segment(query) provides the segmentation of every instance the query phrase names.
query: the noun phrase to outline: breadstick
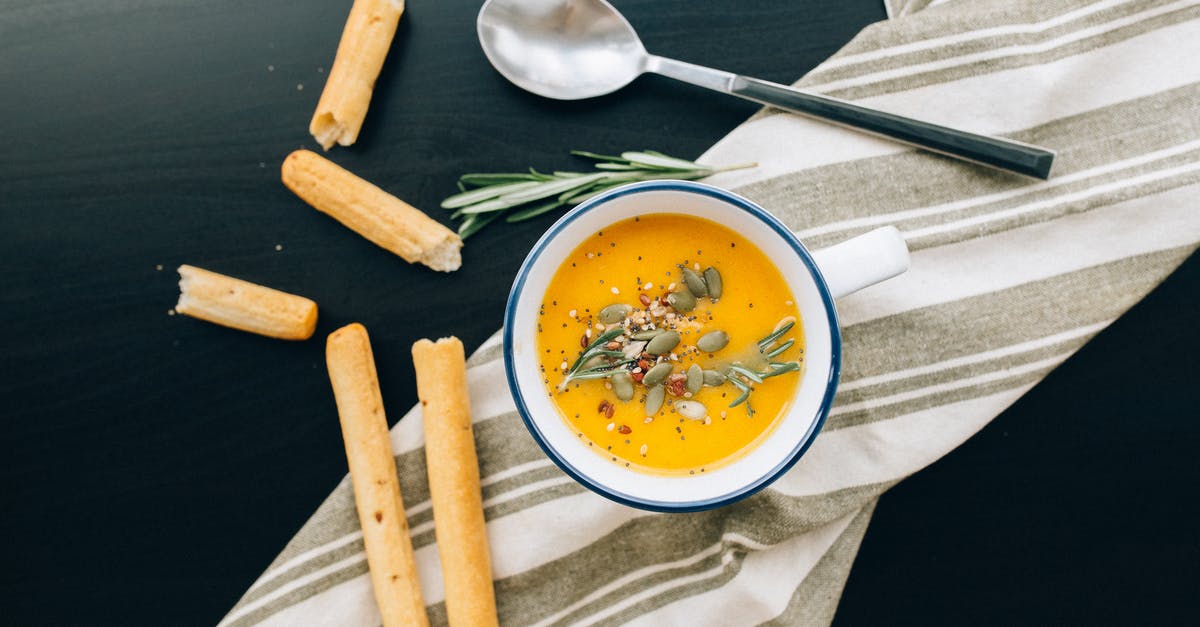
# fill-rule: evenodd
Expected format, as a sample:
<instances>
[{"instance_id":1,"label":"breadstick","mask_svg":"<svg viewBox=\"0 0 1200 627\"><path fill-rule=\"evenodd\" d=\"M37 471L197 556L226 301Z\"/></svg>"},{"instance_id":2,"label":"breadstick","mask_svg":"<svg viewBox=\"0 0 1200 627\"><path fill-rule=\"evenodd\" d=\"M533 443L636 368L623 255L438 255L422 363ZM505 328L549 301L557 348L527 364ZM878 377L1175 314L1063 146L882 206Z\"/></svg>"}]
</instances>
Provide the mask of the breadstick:
<instances>
[{"instance_id":1,"label":"breadstick","mask_svg":"<svg viewBox=\"0 0 1200 627\"><path fill-rule=\"evenodd\" d=\"M463 345L456 337L440 339L436 344L426 339L416 342L412 349L425 432L428 479L435 523L435 532L443 574L447 618L451 626L485 626L498 624L483 510L478 465L473 437L467 388Z\"/></svg>"},{"instance_id":2,"label":"breadstick","mask_svg":"<svg viewBox=\"0 0 1200 627\"><path fill-rule=\"evenodd\" d=\"M348 16L330 73L308 130L326 151L337 143L347 147L355 142L365 118L376 80L383 65L404 7L404 0L355 0Z\"/></svg>"},{"instance_id":3,"label":"breadstick","mask_svg":"<svg viewBox=\"0 0 1200 627\"><path fill-rule=\"evenodd\" d=\"M296 340L307 339L313 334L317 319L317 304L312 300L189 265L182 265L178 268L180 295L174 310L179 313L228 327L281 339Z\"/></svg>"},{"instance_id":4,"label":"breadstick","mask_svg":"<svg viewBox=\"0 0 1200 627\"><path fill-rule=\"evenodd\" d=\"M428 625L393 455L373 356L366 328L355 322L328 335L326 347L327 366L337 405L372 584L384 626Z\"/></svg>"},{"instance_id":5,"label":"breadstick","mask_svg":"<svg viewBox=\"0 0 1200 627\"><path fill-rule=\"evenodd\" d=\"M410 263L420 262L435 270L449 272L460 268L462 240L458 235L417 209L319 155L308 150L296 150L287 157L282 166L282 181L294 193L316 209L327 214L375 244L396 254Z\"/></svg>"}]
</instances>

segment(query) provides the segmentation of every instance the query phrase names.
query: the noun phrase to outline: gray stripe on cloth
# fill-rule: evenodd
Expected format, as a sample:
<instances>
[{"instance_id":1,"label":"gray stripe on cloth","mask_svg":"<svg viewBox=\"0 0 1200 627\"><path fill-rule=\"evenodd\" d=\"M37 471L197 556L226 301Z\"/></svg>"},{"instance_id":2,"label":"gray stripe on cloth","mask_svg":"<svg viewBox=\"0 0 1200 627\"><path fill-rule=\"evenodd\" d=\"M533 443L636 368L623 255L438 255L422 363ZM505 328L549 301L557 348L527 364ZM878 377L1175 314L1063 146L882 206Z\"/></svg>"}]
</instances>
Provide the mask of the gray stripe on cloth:
<instances>
[{"instance_id":1,"label":"gray stripe on cloth","mask_svg":"<svg viewBox=\"0 0 1200 627\"><path fill-rule=\"evenodd\" d=\"M534 622L556 614L608 584L645 569L686 559L712 547L728 533L737 534L759 544L773 545L804 531L819 528L860 508L893 484L888 482L844 489L817 496L793 497L768 489L746 500L724 508L689 514L651 515L631 520L587 546L569 555L496 582L497 597L502 617ZM566 620L582 618L619 602L638 591L644 578L639 578L564 616ZM699 566L690 565L685 569L672 570L679 576L704 571ZM727 540L725 550L742 546L735 540ZM649 605L637 604L644 611Z\"/></svg>"},{"instance_id":2,"label":"gray stripe on cloth","mask_svg":"<svg viewBox=\"0 0 1200 627\"><path fill-rule=\"evenodd\" d=\"M329 589L358 577L362 577L368 575L368 567L365 556L361 559L353 562L305 586L297 588L229 623L227 627L246 627L254 625L287 608Z\"/></svg>"},{"instance_id":3,"label":"gray stripe on cloth","mask_svg":"<svg viewBox=\"0 0 1200 627\"><path fill-rule=\"evenodd\" d=\"M1158 170L1200 160L1200 151L1186 149L1188 139L1200 138L1200 120L1188 115L1200 99L1200 85L1193 84L1047 123L1027 131L1010 134L1016 139L1055 146L1059 153L1055 176L1047 183L987 171L930 153L913 151L836 164L788 174L741 187L736 190L766 207L801 235L809 248L820 248L889 222L903 229L940 224L969 215L987 214L1022 204L1052 200L1070 192L1125 179L1132 174ZM1041 211L1043 217L1077 211L1124 199L1132 190L1144 195L1166 186L1185 185L1195 177L1184 174L1156 184ZM970 207L913 220L887 219L891 215L966 202L973 203ZM814 235L804 233L828 231L829 226L856 219L867 220L867 224ZM1105 171L1107 164L1151 158L1149 163ZM915 249L946 243L944 239L913 243ZM1167 153L1165 158L1153 158L1153 153ZM864 180L873 180L869 187L859 184ZM1011 198L989 199L1007 193Z\"/></svg>"},{"instance_id":4,"label":"gray stripe on cloth","mask_svg":"<svg viewBox=\"0 0 1200 627\"><path fill-rule=\"evenodd\" d=\"M1043 43L1087 29L1105 30L1107 24L1116 29L1115 20L1128 17L1135 19L1137 14L1160 7L1172 5L1180 0L1148 0L1140 2L1126 2L1097 11L1089 11L1071 19L1041 20L1045 25L1036 29L1022 28L1010 28L998 33L990 27L973 29L967 33L976 32L978 37L963 37L947 40L946 44L907 51L903 48L896 48L895 52L886 56L873 55L859 62L841 62L818 68L804 78L803 85L820 90L820 85L889 70L894 70L937 61L945 61L1007 47ZM1065 11L1054 16L1068 18L1079 11ZM932 19L931 15L924 15L919 20Z\"/></svg>"},{"instance_id":5,"label":"gray stripe on cloth","mask_svg":"<svg viewBox=\"0 0 1200 627\"><path fill-rule=\"evenodd\" d=\"M783 627L797 625L811 626L828 625L832 622L847 578L878 500L867 503L818 562L795 591L783 612L772 620L763 623L764 627Z\"/></svg>"},{"instance_id":6,"label":"gray stripe on cloth","mask_svg":"<svg viewBox=\"0 0 1200 627\"><path fill-rule=\"evenodd\" d=\"M848 327L843 333L846 348L844 364L848 382L863 376L899 371L979 353L1113 319L1144 297L1159 281L1154 270L1177 267L1195 247L1185 246L1131 257L995 292L925 308ZM1054 367L1047 366L1028 373L850 413L839 413L838 408L912 390L915 386L907 380L838 394L826 431L894 418L917 411L1018 387L1037 380ZM1064 350L1028 353L993 362L997 373L1055 355L1064 355L1083 345L1078 341L1061 345ZM955 368L917 379L927 385L951 384L979 372ZM1012 316L1019 316L1020 324L1012 325ZM1014 312L1011 303L1024 304ZM992 315L975 315L979 312L996 312Z\"/></svg>"},{"instance_id":7,"label":"gray stripe on cloth","mask_svg":"<svg viewBox=\"0 0 1200 627\"><path fill-rule=\"evenodd\" d=\"M1200 18L1200 6L1191 5L1161 14L1145 16L1130 24L1122 26L1075 41L1065 42L1048 50L1035 52L1019 52L977 61L963 59L963 63L949 68L918 72L894 78L882 78L860 86L837 87L835 83L810 85L806 79L802 85L828 95L851 100L866 98L940 84L945 84L968 78L1020 68L1041 65L1107 47L1165 27L1184 23Z\"/></svg>"}]
</instances>

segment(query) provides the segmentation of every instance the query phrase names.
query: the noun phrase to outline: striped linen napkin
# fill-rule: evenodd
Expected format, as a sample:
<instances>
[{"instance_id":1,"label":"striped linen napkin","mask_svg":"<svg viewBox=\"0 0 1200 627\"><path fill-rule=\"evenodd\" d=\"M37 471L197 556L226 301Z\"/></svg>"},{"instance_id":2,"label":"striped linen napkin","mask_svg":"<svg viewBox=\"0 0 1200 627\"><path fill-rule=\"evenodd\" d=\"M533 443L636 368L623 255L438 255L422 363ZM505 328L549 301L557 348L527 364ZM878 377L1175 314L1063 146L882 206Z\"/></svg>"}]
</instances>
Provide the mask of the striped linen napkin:
<instances>
[{"instance_id":1,"label":"striped linen napkin","mask_svg":"<svg viewBox=\"0 0 1200 627\"><path fill-rule=\"evenodd\" d=\"M909 273L838 302L844 329L844 368L835 406L821 435L799 464L769 489L735 505L703 513L662 515L626 508L588 492L559 471L527 435L503 382L499 336L489 339L470 360L469 380L499 610L507 624L823 624L832 619L847 575L879 494L969 438L1145 294L1191 253L1200 241L1200 3L1193 1L956 0L872 26L798 84L821 92L945 124L1013 137L1060 151L1053 179L1042 183L993 172L769 109L734 130L703 157L712 163L760 162L757 169L719 174L711 182L740 192L775 212L815 249L887 223L904 231L914 253ZM227 625L378 625L350 483L344 480L224 619ZM415 406L391 432L424 592L434 623L446 621L424 466L420 409ZM931 2L892 0L897 16Z\"/></svg>"}]
</instances>

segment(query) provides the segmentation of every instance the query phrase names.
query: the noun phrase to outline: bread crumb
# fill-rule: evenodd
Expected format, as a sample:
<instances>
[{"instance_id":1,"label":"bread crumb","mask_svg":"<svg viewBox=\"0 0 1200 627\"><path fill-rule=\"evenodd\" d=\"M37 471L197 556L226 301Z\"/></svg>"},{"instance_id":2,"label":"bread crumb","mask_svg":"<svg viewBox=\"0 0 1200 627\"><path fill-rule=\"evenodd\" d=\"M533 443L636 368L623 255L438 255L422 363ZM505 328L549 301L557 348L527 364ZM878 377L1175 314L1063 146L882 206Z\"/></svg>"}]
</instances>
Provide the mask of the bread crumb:
<instances>
[{"instance_id":1,"label":"bread crumb","mask_svg":"<svg viewBox=\"0 0 1200 627\"><path fill-rule=\"evenodd\" d=\"M167 314L167 315L172 316L176 315L176 311L173 309L168 309Z\"/></svg>"},{"instance_id":2,"label":"bread crumb","mask_svg":"<svg viewBox=\"0 0 1200 627\"><path fill-rule=\"evenodd\" d=\"M273 72L274 70L275 69L273 65L269 65L268 64L267 69L269 72Z\"/></svg>"},{"instance_id":3,"label":"bread crumb","mask_svg":"<svg viewBox=\"0 0 1200 627\"><path fill-rule=\"evenodd\" d=\"M281 244L276 244L274 248L277 251L282 251L283 247Z\"/></svg>"},{"instance_id":4,"label":"bread crumb","mask_svg":"<svg viewBox=\"0 0 1200 627\"><path fill-rule=\"evenodd\" d=\"M157 272L158 271L162 271L163 269L163 265L161 264L156 264L155 268Z\"/></svg>"},{"instance_id":5,"label":"bread crumb","mask_svg":"<svg viewBox=\"0 0 1200 627\"><path fill-rule=\"evenodd\" d=\"M298 92L299 91L302 91L304 87L302 83L298 83L296 88Z\"/></svg>"}]
</instances>

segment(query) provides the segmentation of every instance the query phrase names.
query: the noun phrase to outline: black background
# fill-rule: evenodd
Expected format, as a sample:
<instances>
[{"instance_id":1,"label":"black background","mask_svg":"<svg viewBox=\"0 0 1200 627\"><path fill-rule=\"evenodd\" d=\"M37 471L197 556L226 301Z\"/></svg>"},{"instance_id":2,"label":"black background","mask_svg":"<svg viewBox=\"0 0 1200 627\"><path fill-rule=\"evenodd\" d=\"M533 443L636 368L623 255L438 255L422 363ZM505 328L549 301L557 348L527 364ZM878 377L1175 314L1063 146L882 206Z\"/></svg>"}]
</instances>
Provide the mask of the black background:
<instances>
[{"instance_id":1,"label":"black background","mask_svg":"<svg viewBox=\"0 0 1200 627\"><path fill-rule=\"evenodd\" d=\"M190 0L6 0L0 7L0 264L0 386L2 474L0 601L11 624L211 624L219 620L344 474L345 460L318 338L354 319L370 328L387 403L395 420L416 400L408 348L416 338L456 334L472 349L499 326L504 295L524 254L554 216L515 226L493 226L468 241L462 270L448 276L405 264L307 207L278 183L278 163L294 148L315 145L306 132L350 2ZM967 444L882 497L839 609L838 623L1172 622L1194 616L1200 558L1196 531L1200 390L1197 385L1200 261L1194 257L1171 279ZM476 1L410 2L357 145L332 151L332 159L432 213L462 171L575 167L566 150L654 149L693 158L756 110L751 104L649 76L612 96L584 102L552 102L521 92L490 70L475 40ZM786 83L800 76L884 13L878 0L738 1L630 0L618 2L653 52ZM192 263L312 297L322 306L317 340L283 343L167 314L177 295L175 266Z\"/></svg>"}]
</instances>

